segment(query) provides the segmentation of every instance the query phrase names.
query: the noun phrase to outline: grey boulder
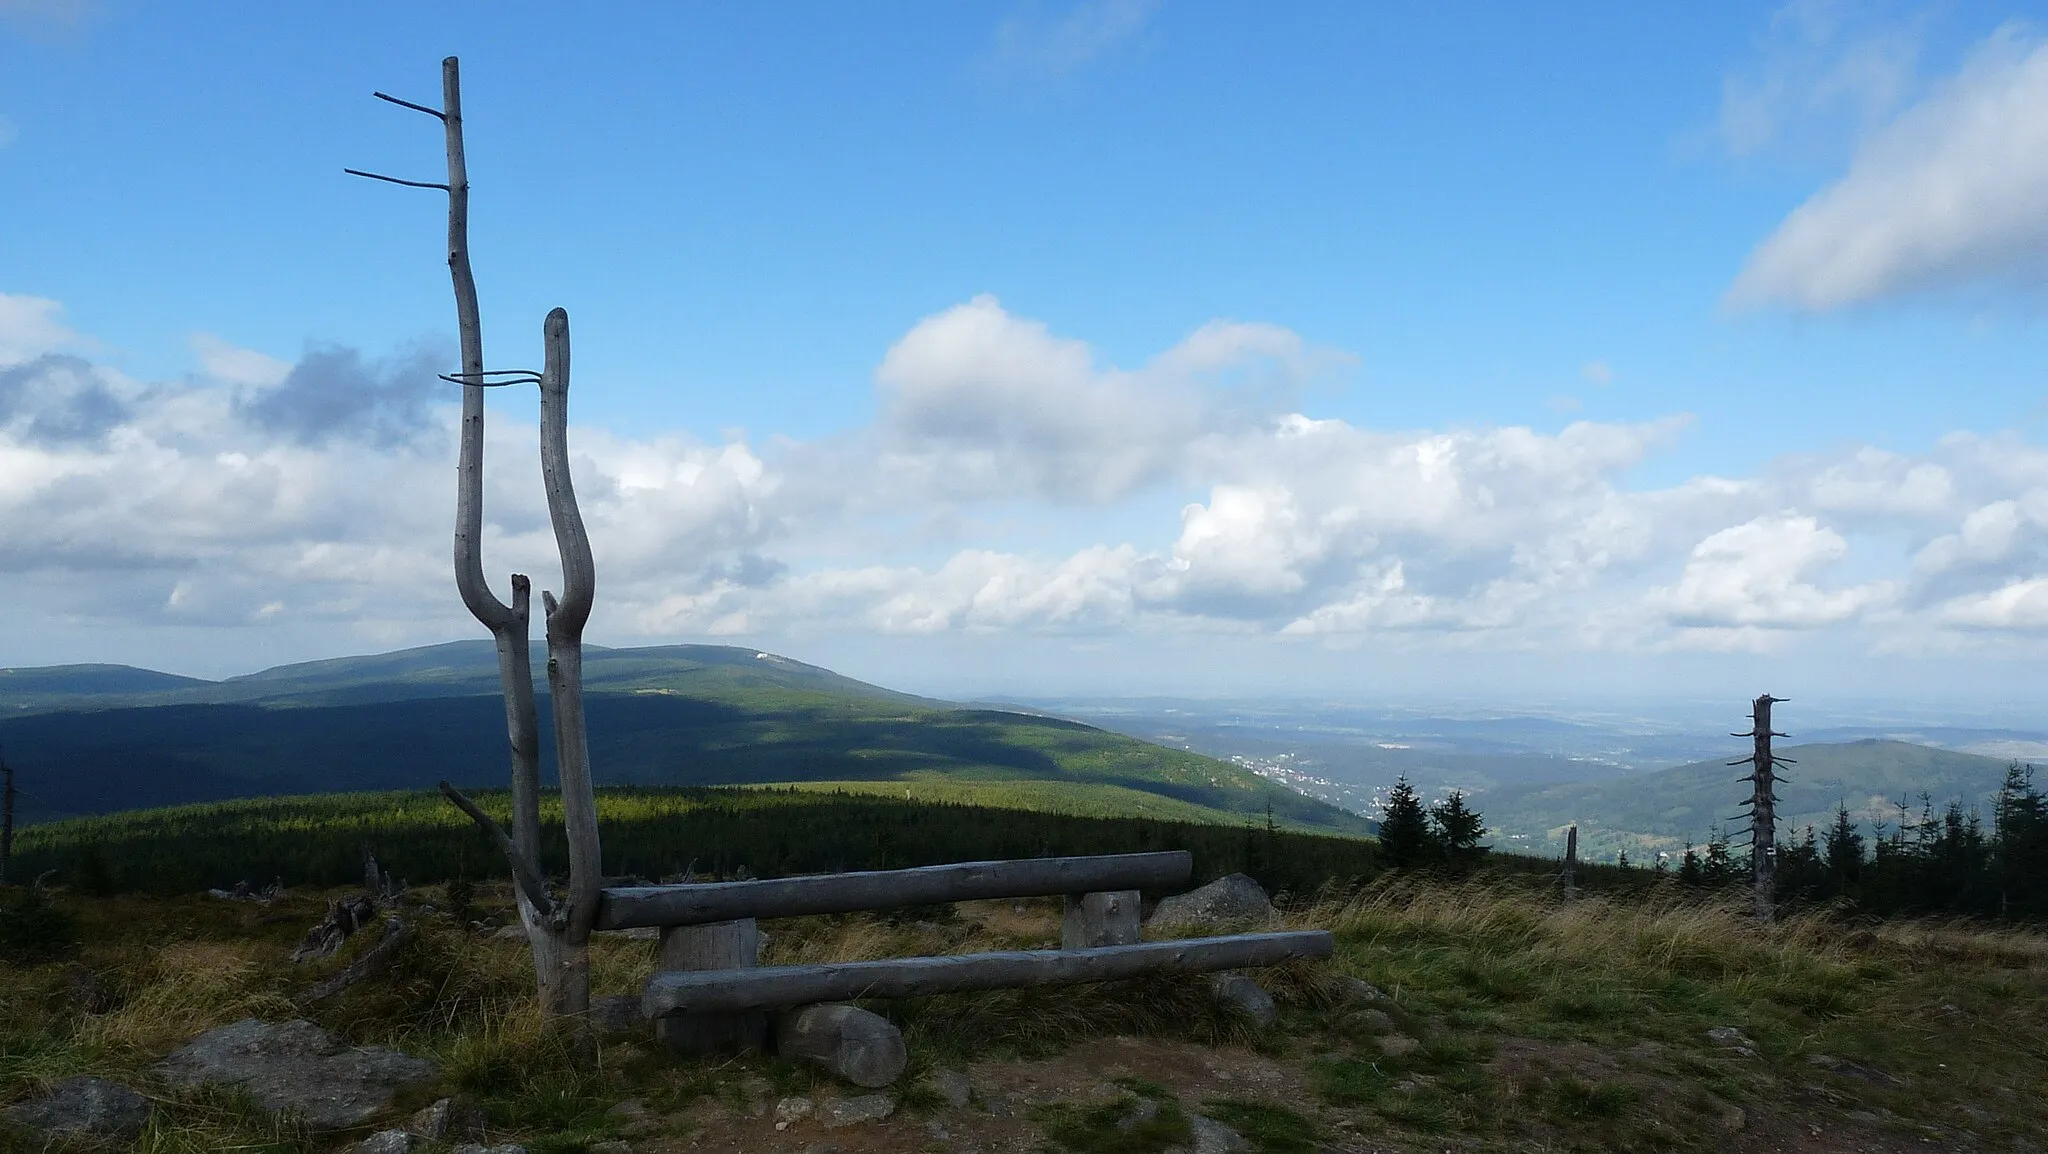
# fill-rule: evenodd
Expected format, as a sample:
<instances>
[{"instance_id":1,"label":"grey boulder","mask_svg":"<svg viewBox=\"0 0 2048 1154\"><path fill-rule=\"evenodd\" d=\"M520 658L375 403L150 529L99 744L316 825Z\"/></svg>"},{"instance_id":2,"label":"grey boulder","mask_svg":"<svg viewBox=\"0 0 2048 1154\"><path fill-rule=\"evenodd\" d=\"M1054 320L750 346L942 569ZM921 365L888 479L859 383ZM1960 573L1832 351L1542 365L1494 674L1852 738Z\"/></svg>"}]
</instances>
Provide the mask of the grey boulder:
<instances>
[{"instance_id":1,"label":"grey boulder","mask_svg":"<svg viewBox=\"0 0 2048 1154\"><path fill-rule=\"evenodd\" d=\"M48 1094L16 1104L8 1109L5 1116L17 1126L54 1136L87 1136L134 1138L140 1134L148 1120L151 1107L147 1099L129 1087L97 1077L79 1076L60 1081Z\"/></svg>"},{"instance_id":2,"label":"grey boulder","mask_svg":"<svg viewBox=\"0 0 2048 1154\"><path fill-rule=\"evenodd\" d=\"M1223 1005L1261 1027L1273 1025L1277 1017L1276 1006L1271 996L1246 975L1225 972L1213 975L1209 979L1212 992Z\"/></svg>"},{"instance_id":3,"label":"grey boulder","mask_svg":"<svg viewBox=\"0 0 2048 1154\"><path fill-rule=\"evenodd\" d=\"M1196 926L1235 929L1270 926L1279 920L1279 915L1263 888L1250 877L1240 873L1226 876L1189 892L1162 899L1147 924L1152 929Z\"/></svg>"},{"instance_id":4,"label":"grey boulder","mask_svg":"<svg viewBox=\"0 0 2048 1154\"><path fill-rule=\"evenodd\" d=\"M264 1109L276 1114L293 1113L312 1129L325 1130L359 1126L389 1106L398 1091L432 1081L440 1075L437 1065L384 1046L350 1047L310 1022L267 1023L254 1018L206 1032L171 1054L155 1068L158 1075L171 1084L185 1086L212 1084L242 1088Z\"/></svg>"},{"instance_id":5,"label":"grey boulder","mask_svg":"<svg viewBox=\"0 0 2048 1154\"><path fill-rule=\"evenodd\" d=\"M1209 1118L1197 1115L1190 1118L1193 1154L1237 1154L1250 1148L1244 1138L1235 1131Z\"/></svg>"}]
</instances>

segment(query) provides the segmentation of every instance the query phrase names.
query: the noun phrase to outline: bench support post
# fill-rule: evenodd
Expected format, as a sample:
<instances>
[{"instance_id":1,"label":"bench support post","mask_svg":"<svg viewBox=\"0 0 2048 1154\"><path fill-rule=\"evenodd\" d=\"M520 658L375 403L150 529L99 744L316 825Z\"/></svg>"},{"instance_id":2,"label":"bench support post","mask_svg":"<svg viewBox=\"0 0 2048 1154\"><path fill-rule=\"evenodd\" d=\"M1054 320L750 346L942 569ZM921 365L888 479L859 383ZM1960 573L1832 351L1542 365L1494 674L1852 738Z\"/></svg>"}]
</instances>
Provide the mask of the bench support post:
<instances>
[{"instance_id":1,"label":"bench support post","mask_svg":"<svg viewBox=\"0 0 2048 1154\"><path fill-rule=\"evenodd\" d=\"M663 930L656 971L701 971L752 968L758 964L759 936L756 918L743 919L700 925L670 927ZM694 1056L737 1049L743 1052L765 1051L770 1028L765 1010L729 1012L688 1012L664 1015L656 1020L656 1036L674 1052Z\"/></svg>"},{"instance_id":2,"label":"bench support post","mask_svg":"<svg viewBox=\"0 0 2048 1154\"><path fill-rule=\"evenodd\" d=\"M1133 889L1067 895L1062 930L1062 948L1068 950L1135 944L1141 940L1140 911L1140 892Z\"/></svg>"}]
</instances>

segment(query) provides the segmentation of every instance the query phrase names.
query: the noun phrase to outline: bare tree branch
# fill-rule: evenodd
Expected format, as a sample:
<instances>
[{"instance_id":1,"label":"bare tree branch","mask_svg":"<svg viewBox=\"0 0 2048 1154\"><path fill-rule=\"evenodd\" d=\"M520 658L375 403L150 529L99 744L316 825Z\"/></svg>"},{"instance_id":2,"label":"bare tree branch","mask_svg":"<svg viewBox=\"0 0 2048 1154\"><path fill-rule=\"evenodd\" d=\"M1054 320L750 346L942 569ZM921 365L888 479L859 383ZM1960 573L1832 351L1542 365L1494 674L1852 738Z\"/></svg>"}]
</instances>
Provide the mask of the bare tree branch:
<instances>
[{"instance_id":1,"label":"bare tree branch","mask_svg":"<svg viewBox=\"0 0 2048 1154\"><path fill-rule=\"evenodd\" d=\"M495 381L471 377L466 374L437 374L438 379L459 385L473 385L481 387L502 387L516 385L539 384L541 380L540 374L527 370L495 370L482 373L481 377L505 377L509 379Z\"/></svg>"},{"instance_id":2,"label":"bare tree branch","mask_svg":"<svg viewBox=\"0 0 2048 1154\"><path fill-rule=\"evenodd\" d=\"M393 918L387 922L383 937L341 971L315 984L300 995L298 1000L303 1003L319 1001L337 995L365 977L386 967L402 947L415 936L412 927L401 919Z\"/></svg>"},{"instance_id":3,"label":"bare tree branch","mask_svg":"<svg viewBox=\"0 0 2048 1154\"><path fill-rule=\"evenodd\" d=\"M373 91L373 96L377 98L394 104L430 115L445 122L448 118L442 111L388 95L380 91Z\"/></svg>"},{"instance_id":4,"label":"bare tree branch","mask_svg":"<svg viewBox=\"0 0 2048 1154\"><path fill-rule=\"evenodd\" d=\"M441 183L413 181L365 171L346 168L343 170L347 174L410 187L433 189L448 191L450 186Z\"/></svg>"},{"instance_id":5,"label":"bare tree branch","mask_svg":"<svg viewBox=\"0 0 2048 1154\"><path fill-rule=\"evenodd\" d=\"M438 788L446 797L489 834L507 856L522 894L544 916L552 916L554 904L536 870L524 859L508 833L493 819L465 795L447 782L441 781Z\"/></svg>"}]
</instances>

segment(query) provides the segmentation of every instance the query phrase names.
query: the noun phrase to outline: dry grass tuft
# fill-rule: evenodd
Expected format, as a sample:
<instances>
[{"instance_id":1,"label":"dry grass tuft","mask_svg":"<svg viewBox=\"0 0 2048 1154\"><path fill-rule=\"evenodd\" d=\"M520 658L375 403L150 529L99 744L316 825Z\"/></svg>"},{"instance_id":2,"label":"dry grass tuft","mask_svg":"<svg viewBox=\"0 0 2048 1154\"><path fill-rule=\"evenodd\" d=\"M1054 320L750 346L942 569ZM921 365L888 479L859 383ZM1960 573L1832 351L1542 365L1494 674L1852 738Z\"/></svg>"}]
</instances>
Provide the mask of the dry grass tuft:
<instances>
[{"instance_id":1,"label":"dry grass tuft","mask_svg":"<svg viewBox=\"0 0 2048 1154\"><path fill-rule=\"evenodd\" d=\"M297 1016L274 967L264 966L264 945L239 941L202 940L169 943L154 954L141 974L127 976L128 996L112 1013L82 1017L72 1035L75 1043L112 1052L159 1054L205 1030L249 1017Z\"/></svg>"}]
</instances>

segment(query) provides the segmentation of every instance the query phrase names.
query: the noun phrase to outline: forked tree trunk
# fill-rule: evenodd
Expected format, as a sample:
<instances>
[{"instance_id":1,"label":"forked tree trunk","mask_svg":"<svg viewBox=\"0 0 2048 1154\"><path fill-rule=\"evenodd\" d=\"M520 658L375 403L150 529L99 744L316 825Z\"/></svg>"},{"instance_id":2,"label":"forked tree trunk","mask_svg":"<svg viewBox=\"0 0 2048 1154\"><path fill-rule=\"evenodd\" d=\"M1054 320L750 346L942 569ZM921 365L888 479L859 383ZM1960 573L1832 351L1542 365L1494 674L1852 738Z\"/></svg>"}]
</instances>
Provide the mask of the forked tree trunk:
<instances>
[{"instance_id":1,"label":"forked tree trunk","mask_svg":"<svg viewBox=\"0 0 2048 1154\"><path fill-rule=\"evenodd\" d=\"M523 574L512 575L512 604L501 602L489 587L481 563L485 403L480 308L468 246L468 186L457 57L443 60L443 107L448 175L448 263L457 307L463 389L454 552L456 584L466 607L494 636L506 717L512 796L512 850L535 877L544 876L540 866L538 726L530 656L530 580ZM543 1005L551 1008L561 1000L549 994L559 986L568 946L532 893L515 886L518 910L532 948L533 962Z\"/></svg>"},{"instance_id":2,"label":"forked tree trunk","mask_svg":"<svg viewBox=\"0 0 2048 1154\"><path fill-rule=\"evenodd\" d=\"M594 563L588 538L574 495L566 441L567 396L570 380L570 339L567 311L556 307L544 324L545 366L542 373L540 454L546 495L565 580L561 600L543 591L548 652L547 664L559 778L571 867L566 916L559 921L563 952L553 988L543 987L543 1002L552 1013L587 1016L589 1005L588 942L596 919L602 885L601 854L581 689L582 635L595 595Z\"/></svg>"},{"instance_id":3,"label":"forked tree trunk","mask_svg":"<svg viewBox=\"0 0 2048 1154\"><path fill-rule=\"evenodd\" d=\"M546 593L549 676L572 870L567 901L557 902L548 894L540 859L538 728L530 655L530 580L514 573L510 605L496 598L484 576L481 555L486 375L483 362L480 312L468 245L468 192L457 57L443 61L443 106L439 111L379 94L380 98L435 116L444 123L448 180L444 186L357 172L398 184L444 188L448 196L448 263L457 307L463 393L453 554L456 583L465 606L494 636L505 710L511 777L512 819L509 833L445 781L442 791L499 842L512 869L520 918L530 943L540 1004L548 1015L575 1018L578 1042L587 1041L589 998L588 942L601 888L599 845L580 690L581 635L594 595L593 560L569 479L565 424L569 353L567 315L558 308L545 321L546 369L542 376L542 465L565 578L562 604Z\"/></svg>"}]
</instances>

